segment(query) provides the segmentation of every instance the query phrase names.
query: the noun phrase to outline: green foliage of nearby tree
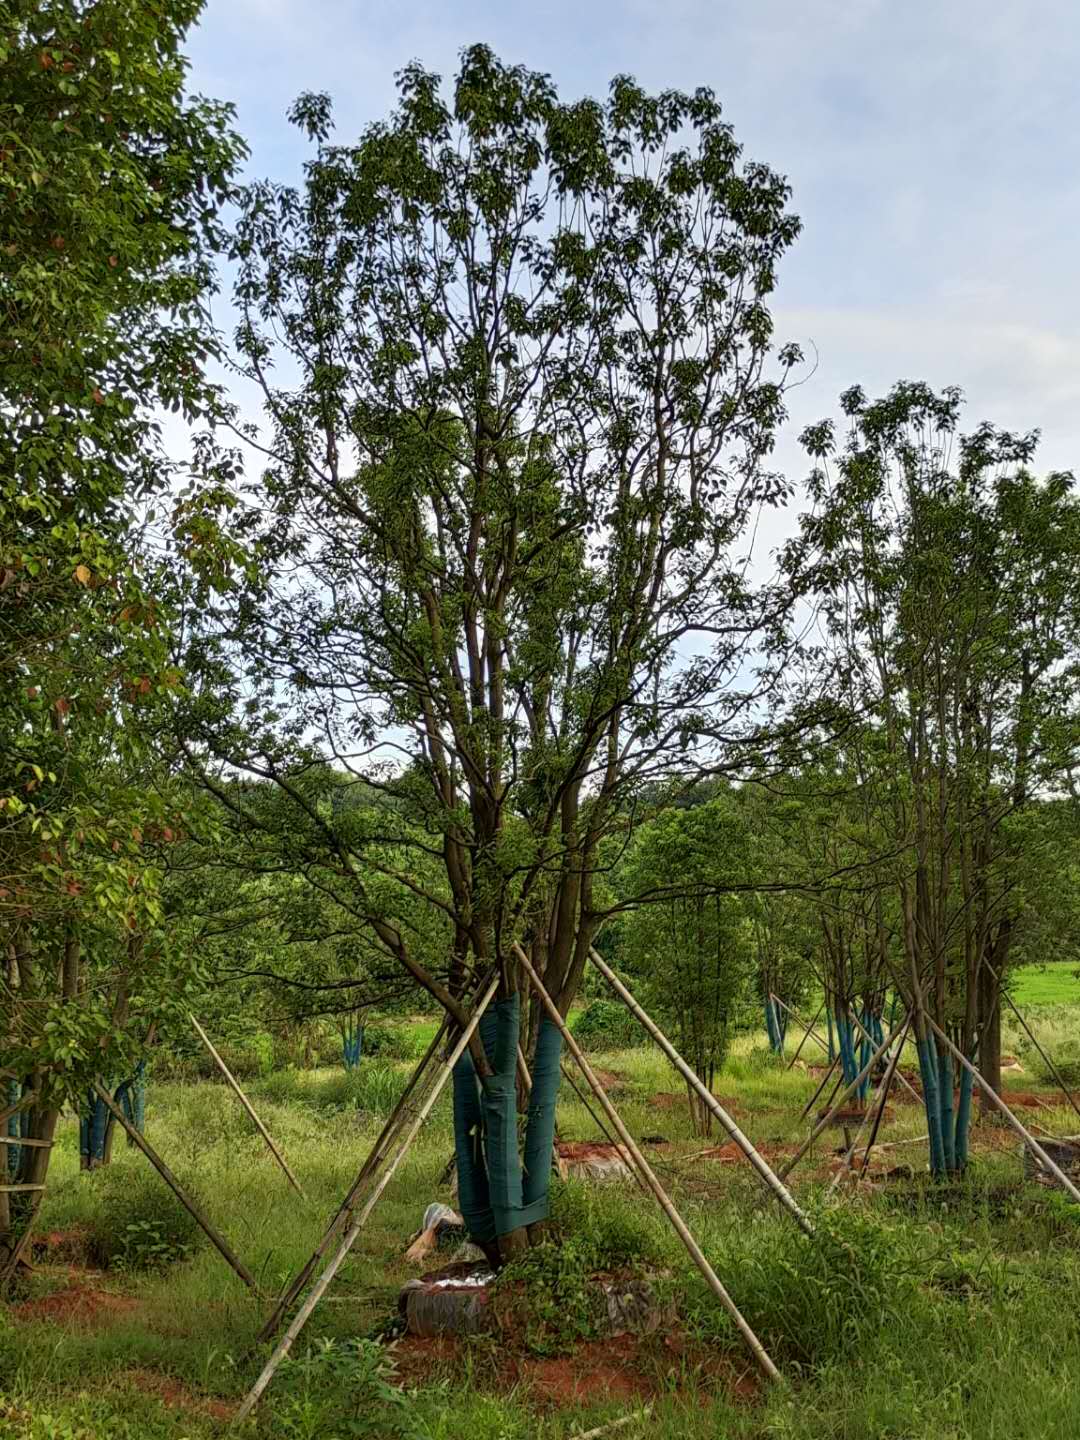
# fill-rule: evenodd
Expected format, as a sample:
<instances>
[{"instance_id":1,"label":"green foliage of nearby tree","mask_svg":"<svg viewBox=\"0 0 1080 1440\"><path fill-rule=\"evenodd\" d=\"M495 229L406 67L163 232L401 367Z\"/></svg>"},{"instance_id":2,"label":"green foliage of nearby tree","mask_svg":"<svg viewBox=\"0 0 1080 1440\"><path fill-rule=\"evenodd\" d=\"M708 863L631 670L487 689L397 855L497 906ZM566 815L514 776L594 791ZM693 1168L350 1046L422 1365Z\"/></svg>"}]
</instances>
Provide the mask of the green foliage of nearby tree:
<instances>
[{"instance_id":1,"label":"green foliage of nearby tree","mask_svg":"<svg viewBox=\"0 0 1080 1440\"><path fill-rule=\"evenodd\" d=\"M882 957L915 1014L936 1173L964 1166L971 1080L961 1077L959 1110L953 1115L954 1063L923 1019L928 1014L1000 1085L1000 984L1011 962L1013 941L1024 910L1020 862L1039 853L1033 816L1075 765L1080 739L1080 511L1070 475L1054 474L1039 482L1029 471L1036 440L983 425L967 436L960 431L960 394L907 383L873 404L856 388L842 397L849 433L839 444L829 423L809 430L803 439L818 463L809 483L815 507L789 553L793 569L813 563L828 637L828 677L852 718L842 743L842 785L850 788L845 828L855 844L880 857L878 882L895 897L891 922L878 900L871 913Z\"/></svg>"},{"instance_id":2,"label":"green foliage of nearby tree","mask_svg":"<svg viewBox=\"0 0 1080 1440\"><path fill-rule=\"evenodd\" d=\"M662 1022L672 1024L677 1047L710 1091L725 1061L731 1037L748 1006L753 965L753 924L745 896L723 893L724 884L744 874L749 841L745 822L732 798L724 796L690 809L667 810L638 831L624 866L622 882L631 895L643 895L658 887L668 889L671 897L635 907L622 922L622 961L641 981L647 1007ZM712 1114L688 1087L691 1114L700 1133L711 1133Z\"/></svg>"},{"instance_id":3,"label":"green foliage of nearby tree","mask_svg":"<svg viewBox=\"0 0 1080 1440\"><path fill-rule=\"evenodd\" d=\"M0 5L0 880L2 1044L6 1077L28 1102L22 1122L31 1138L51 1139L60 1102L80 1091L98 1070L128 1074L159 999L177 995L176 958L160 936L162 854L187 822L185 803L159 767L149 744L181 679L169 649L169 615L156 589L143 533L164 504L174 535L208 578L220 573L211 489L178 499L157 413L165 406L191 421L213 400L203 369L210 346L206 299L220 235L218 215L242 148L230 129L229 109L185 96L181 38L201 8L188 0L168 0L154 8L66 0L46 6L7 0ZM0 1194L0 1285L7 1279L38 1192L28 1191L11 1206ZM27 1185L43 1183L49 1150L23 1146L16 1180Z\"/></svg>"}]
</instances>

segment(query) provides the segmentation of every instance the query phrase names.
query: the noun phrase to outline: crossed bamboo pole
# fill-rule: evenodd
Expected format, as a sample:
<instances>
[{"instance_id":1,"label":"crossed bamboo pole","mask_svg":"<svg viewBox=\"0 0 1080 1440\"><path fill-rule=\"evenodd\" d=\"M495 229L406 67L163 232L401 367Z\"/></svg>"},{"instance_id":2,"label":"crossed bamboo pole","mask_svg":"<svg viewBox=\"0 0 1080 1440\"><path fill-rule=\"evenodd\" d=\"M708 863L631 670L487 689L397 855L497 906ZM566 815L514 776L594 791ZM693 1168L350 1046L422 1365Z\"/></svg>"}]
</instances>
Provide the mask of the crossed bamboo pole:
<instances>
[{"instance_id":1,"label":"crossed bamboo pole","mask_svg":"<svg viewBox=\"0 0 1080 1440\"><path fill-rule=\"evenodd\" d=\"M344 1228L362 1190L377 1172L388 1150L405 1122L414 1094L417 1090L425 1097L431 1082L429 1067L447 1031L449 1021L445 1018L414 1070L407 1086L381 1130L344 1199L327 1226L319 1243L303 1267L286 1286L259 1333L257 1342L266 1342L276 1333L285 1314L298 1297L321 1259Z\"/></svg>"},{"instance_id":2,"label":"crossed bamboo pole","mask_svg":"<svg viewBox=\"0 0 1080 1440\"><path fill-rule=\"evenodd\" d=\"M638 1170L710 1288L728 1313L765 1376L773 1382L782 1383L782 1377L759 1339L741 1313L691 1234L669 1197L601 1086L599 1081L521 946L515 942L513 948L551 1021L556 1026L610 1124L631 1156Z\"/></svg>"},{"instance_id":3,"label":"crossed bamboo pole","mask_svg":"<svg viewBox=\"0 0 1080 1440\"><path fill-rule=\"evenodd\" d=\"M806 1234L814 1234L813 1225L782 1181L767 1163L737 1124L644 1010L595 949L590 946L589 957L606 981L652 1038L713 1115L781 1204Z\"/></svg>"},{"instance_id":4,"label":"crossed bamboo pole","mask_svg":"<svg viewBox=\"0 0 1080 1440\"><path fill-rule=\"evenodd\" d=\"M1009 1125L1024 1141L1035 1156L1061 1184L1074 1200L1080 1203L1080 1191L1069 1177L1051 1158L1019 1120L980 1072L947 1035L942 1028L924 1009L923 1014L925 1021L962 1067L969 1072L985 1096L1004 1117Z\"/></svg>"},{"instance_id":5,"label":"crossed bamboo pole","mask_svg":"<svg viewBox=\"0 0 1080 1440\"><path fill-rule=\"evenodd\" d=\"M466 1049L498 987L499 978L496 974L491 980L468 1023L450 1053L440 1065L436 1080L404 1137L397 1152L385 1168L363 1208L347 1229L337 1250L320 1275L237 1412L236 1420L241 1423L252 1411L347 1256L374 1208L412 1144L450 1077L454 1066Z\"/></svg>"},{"instance_id":6,"label":"crossed bamboo pole","mask_svg":"<svg viewBox=\"0 0 1080 1440\"><path fill-rule=\"evenodd\" d=\"M169 1168L146 1139L127 1118L100 1082L94 1081L93 1090L134 1144L138 1147L187 1211L191 1214L225 1260L249 1289L258 1294L258 1287L253 1275L237 1257L197 1204L183 1189Z\"/></svg>"},{"instance_id":7,"label":"crossed bamboo pole","mask_svg":"<svg viewBox=\"0 0 1080 1440\"><path fill-rule=\"evenodd\" d=\"M826 1113L812 1129L809 1135L796 1152L779 1172L779 1180L785 1180L823 1131L831 1122L834 1116L855 1093L896 1037L898 1030L894 1029L876 1049L862 1069L833 1103ZM905 1026L908 1019L905 1015Z\"/></svg>"},{"instance_id":8,"label":"crossed bamboo pole","mask_svg":"<svg viewBox=\"0 0 1080 1440\"><path fill-rule=\"evenodd\" d=\"M861 1141L862 1134L872 1114L874 1118L871 1135L862 1167L864 1172L881 1123L890 1090L895 1076L911 1021L909 1017L906 1021L895 1052L891 1055L885 1075L880 1084L874 1105L869 1108L863 1117L843 1159L841 1167L834 1176L826 1193L831 1194L837 1187L842 1176L849 1171L852 1159Z\"/></svg>"},{"instance_id":9,"label":"crossed bamboo pole","mask_svg":"<svg viewBox=\"0 0 1080 1440\"><path fill-rule=\"evenodd\" d=\"M266 1143L269 1149L294 1190L302 1199L306 1198L303 1190L271 1136L246 1095L232 1074L194 1014L190 1014L190 1019L195 1029L229 1085L233 1090Z\"/></svg>"},{"instance_id":10,"label":"crossed bamboo pole","mask_svg":"<svg viewBox=\"0 0 1080 1440\"><path fill-rule=\"evenodd\" d=\"M989 971L998 988L998 993L1004 997L1024 1031L1047 1066L1075 1113L1080 1117L1080 1108L1071 1090L1067 1087L1056 1066L1042 1047L1008 992L1002 988L1000 975L985 958L983 963Z\"/></svg>"}]
</instances>

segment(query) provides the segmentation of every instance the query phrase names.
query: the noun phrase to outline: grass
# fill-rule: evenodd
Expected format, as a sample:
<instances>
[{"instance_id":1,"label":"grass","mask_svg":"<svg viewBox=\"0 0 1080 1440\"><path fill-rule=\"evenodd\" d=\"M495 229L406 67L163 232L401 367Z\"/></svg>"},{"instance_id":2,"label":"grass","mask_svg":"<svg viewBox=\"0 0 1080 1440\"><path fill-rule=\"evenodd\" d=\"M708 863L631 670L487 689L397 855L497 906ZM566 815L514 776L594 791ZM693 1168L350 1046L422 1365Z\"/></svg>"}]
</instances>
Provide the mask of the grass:
<instances>
[{"instance_id":1,"label":"grass","mask_svg":"<svg viewBox=\"0 0 1080 1440\"><path fill-rule=\"evenodd\" d=\"M1043 966L1028 966L1017 971L1012 996L1019 1009L1052 1005L1080 1005L1080 972L1074 964L1067 962L1053 962Z\"/></svg>"},{"instance_id":2,"label":"grass","mask_svg":"<svg viewBox=\"0 0 1080 1440\"><path fill-rule=\"evenodd\" d=\"M1035 1440L1080 1432L1080 1216L1058 1195L1022 1182L1015 1143L994 1126L978 1129L971 1177L945 1195L919 1182L926 1146L897 1144L921 1135L920 1111L898 1101L882 1136L917 1178L824 1205L825 1145L796 1172L800 1197L818 1216L819 1236L810 1242L766 1201L747 1167L693 1158L706 1142L692 1133L678 1079L658 1051L640 1048L592 1057L615 1081L612 1097L633 1133L670 1141L650 1153L696 1237L791 1382L769 1395L747 1381L743 1347L654 1206L630 1184L561 1191L556 1213L569 1238L588 1236L588 1246L563 1246L586 1269L600 1253L665 1268L684 1343L675 1353L661 1338L641 1344L631 1369L654 1392L649 1424L615 1433L658 1440L962 1440ZM116 1299L92 1326L30 1317L73 1283L67 1263L43 1263L30 1283L27 1309L0 1309L0 1438L12 1440L210 1440L256 1374L264 1352L250 1349L265 1312L204 1241L173 1223L169 1199L138 1154L120 1143L108 1171L79 1174L75 1121L62 1123L40 1230L83 1234L81 1266L113 1235L110 1269L75 1281ZM528 1366L511 1382L494 1346L479 1341L404 1369L402 1390L387 1369L398 1353L376 1342L410 1273L401 1256L440 1180L452 1143L448 1097L443 1098L382 1200L246 1435L273 1440L340 1440L363 1435L420 1440L561 1440L627 1413L628 1397L599 1390L582 1405L552 1407ZM353 1176L410 1066L402 1061L373 1057L352 1077L332 1069L280 1072L250 1086L257 1107L305 1187L306 1201L295 1198L231 1093L215 1083L155 1085L151 1091L147 1134L186 1184L190 1184L269 1294L306 1258ZM783 1147L805 1132L797 1118L818 1077L762 1059L760 1036L740 1039L717 1087L756 1144ZM1044 1092L1048 1110L1021 1112L1056 1134L1078 1128L1007 1031L1006 1044L1026 1065L1006 1085ZM1037 1013L1039 1040L1059 1049L1080 1032L1080 1008L1056 1005ZM597 1138L584 1106L564 1093L558 1120L565 1139ZM551 1296L574 1295L567 1256L557 1252L536 1268ZM152 1243L115 1254L116 1226Z\"/></svg>"}]
</instances>

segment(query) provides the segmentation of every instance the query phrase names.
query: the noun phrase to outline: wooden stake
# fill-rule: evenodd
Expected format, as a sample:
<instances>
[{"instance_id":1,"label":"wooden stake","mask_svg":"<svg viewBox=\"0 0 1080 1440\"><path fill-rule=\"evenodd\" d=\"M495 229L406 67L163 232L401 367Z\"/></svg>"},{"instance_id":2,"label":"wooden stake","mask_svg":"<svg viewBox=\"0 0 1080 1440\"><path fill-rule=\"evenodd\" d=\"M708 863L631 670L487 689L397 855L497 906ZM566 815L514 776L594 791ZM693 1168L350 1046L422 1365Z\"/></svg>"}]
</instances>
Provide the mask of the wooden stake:
<instances>
[{"instance_id":1,"label":"wooden stake","mask_svg":"<svg viewBox=\"0 0 1080 1440\"><path fill-rule=\"evenodd\" d=\"M733 1119L726 1111L598 953L590 946L589 957L611 987L653 1039L710 1111L781 1204L809 1236L814 1233L813 1226L791 1194Z\"/></svg>"},{"instance_id":2,"label":"wooden stake","mask_svg":"<svg viewBox=\"0 0 1080 1440\"><path fill-rule=\"evenodd\" d=\"M972 1063L950 1039L929 1014L923 1013L926 1022L951 1053L972 1076L974 1081L992 1103L1004 1116L1009 1124L1021 1137L1039 1160L1063 1186L1073 1199L1080 1203L1080 1191L1070 1179L1042 1148Z\"/></svg>"},{"instance_id":3,"label":"wooden stake","mask_svg":"<svg viewBox=\"0 0 1080 1440\"><path fill-rule=\"evenodd\" d=\"M193 1025L227 1082L239 1099L283 1171L292 1187L301 1198L306 1198L302 1189L275 1143L245 1094L212 1043L195 1016L191 1013L190 1018Z\"/></svg>"},{"instance_id":4,"label":"wooden stake","mask_svg":"<svg viewBox=\"0 0 1080 1440\"><path fill-rule=\"evenodd\" d=\"M347 1230L338 1249L319 1277L237 1412L235 1421L242 1422L250 1414L333 1279L441 1093L455 1065L465 1050L499 984L499 978L497 974L491 981L481 1000L450 1054L441 1065L435 1085L425 1100L393 1159L384 1171L378 1183L360 1213Z\"/></svg>"},{"instance_id":5,"label":"wooden stake","mask_svg":"<svg viewBox=\"0 0 1080 1440\"><path fill-rule=\"evenodd\" d=\"M134 1127L101 1084L97 1080L93 1084L94 1091L134 1143L147 1158L165 1182L203 1230L225 1260L238 1276L253 1292L258 1293L258 1287L255 1279L212 1225L199 1206L184 1191L165 1163L156 1153L142 1134Z\"/></svg>"},{"instance_id":6,"label":"wooden stake","mask_svg":"<svg viewBox=\"0 0 1080 1440\"><path fill-rule=\"evenodd\" d=\"M447 1029L449 1018L444 1016L442 1023L414 1070L406 1087L379 1134L345 1197L327 1226L319 1243L303 1267L285 1288L256 1338L259 1343L269 1340L276 1332L284 1315L303 1289L318 1263L343 1228L361 1190L381 1164L406 1115L411 1097L425 1075Z\"/></svg>"},{"instance_id":7,"label":"wooden stake","mask_svg":"<svg viewBox=\"0 0 1080 1440\"><path fill-rule=\"evenodd\" d=\"M758 1338L733 1301L690 1232L607 1096L556 1006L551 999L522 947L516 943L513 947L552 1022L556 1025L601 1108L636 1164L654 1196L709 1286L729 1314L763 1373L772 1381L782 1383L782 1377Z\"/></svg>"},{"instance_id":8,"label":"wooden stake","mask_svg":"<svg viewBox=\"0 0 1080 1440\"><path fill-rule=\"evenodd\" d=\"M843 1092L813 1129L795 1154L779 1172L779 1178L784 1181L809 1149L820 1134L828 1125L835 1114L857 1090L860 1085L892 1043L898 1033L895 1029L875 1051L868 1062Z\"/></svg>"}]
</instances>

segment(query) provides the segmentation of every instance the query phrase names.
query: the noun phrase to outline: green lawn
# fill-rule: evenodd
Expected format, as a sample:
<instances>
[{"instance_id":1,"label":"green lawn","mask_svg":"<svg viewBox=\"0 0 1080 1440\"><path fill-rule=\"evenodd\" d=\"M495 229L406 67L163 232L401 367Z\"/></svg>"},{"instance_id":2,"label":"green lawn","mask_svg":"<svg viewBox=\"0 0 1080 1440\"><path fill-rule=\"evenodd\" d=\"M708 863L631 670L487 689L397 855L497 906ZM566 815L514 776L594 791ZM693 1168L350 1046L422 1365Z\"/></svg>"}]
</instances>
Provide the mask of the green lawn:
<instances>
[{"instance_id":1,"label":"green lawn","mask_svg":"<svg viewBox=\"0 0 1080 1440\"><path fill-rule=\"evenodd\" d=\"M1017 971L1012 994L1014 1001L1021 1009L1032 1006L1067 1004L1080 1004L1080 973L1072 962L1060 962L1041 966L1028 966Z\"/></svg>"}]
</instances>

